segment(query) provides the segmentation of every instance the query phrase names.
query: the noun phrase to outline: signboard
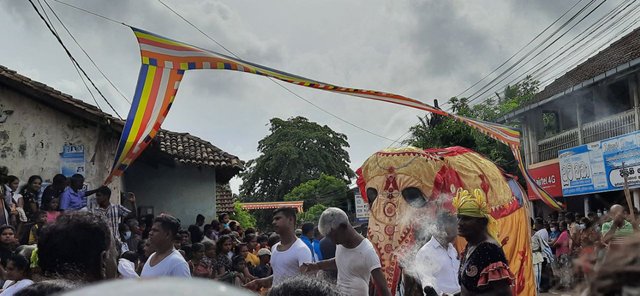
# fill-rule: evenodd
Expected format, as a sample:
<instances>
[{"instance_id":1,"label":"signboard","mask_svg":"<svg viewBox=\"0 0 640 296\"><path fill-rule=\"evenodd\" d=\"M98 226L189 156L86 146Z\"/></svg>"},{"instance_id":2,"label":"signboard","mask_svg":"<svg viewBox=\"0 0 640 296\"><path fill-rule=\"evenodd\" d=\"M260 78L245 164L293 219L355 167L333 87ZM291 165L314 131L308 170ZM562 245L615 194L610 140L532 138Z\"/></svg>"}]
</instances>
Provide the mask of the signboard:
<instances>
[{"instance_id":1,"label":"signboard","mask_svg":"<svg viewBox=\"0 0 640 296\"><path fill-rule=\"evenodd\" d=\"M356 219L360 221L368 221L369 215L369 207L368 203L365 202L361 195L358 190L355 194L355 207Z\"/></svg>"},{"instance_id":2,"label":"signboard","mask_svg":"<svg viewBox=\"0 0 640 296\"><path fill-rule=\"evenodd\" d=\"M562 183L562 191L564 196L587 194L598 192L618 190L622 189L623 181L621 174L622 162L629 171L629 188L635 188L640 187L640 131L604 140L559 151L560 170Z\"/></svg>"},{"instance_id":3,"label":"signboard","mask_svg":"<svg viewBox=\"0 0 640 296\"><path fill-rule=\"evenodd\" d=\"M534 179L537 184L553 197L562 197L562 192L560 166L558 162L556 162L542 166L537 167L528 169L529 175ZM537 198L531 189L527 189L529 200L533 200L537 199Z\"/></svg>"},{"instance_id":4,"label":"signboard","mask_svg":"<svg viewBox=\"0 0 640 296\"><path fill-rule=\"evenodd\" d=\"M75 174L84 174L85 168L84 149L84 145L63 145L63 151L61 154L61 159L60 163L61 169L61 174L66 175L64 176L69 177Z\"/></svg>"},{"instance_id":5,"label":"signboard","mask_svg":"<svg viewBox=\"0 0 640 296\"><path fill-rule=\"evenodd\" d=\"M609 182L609 188L623 188L622 165L624 162L625 168L629 173L628 178L628 186L631 188L640 187L640 132L633 133L613 138L602 141L602 151L604 163L604 169Z\"/></svg>"}]
</instances>

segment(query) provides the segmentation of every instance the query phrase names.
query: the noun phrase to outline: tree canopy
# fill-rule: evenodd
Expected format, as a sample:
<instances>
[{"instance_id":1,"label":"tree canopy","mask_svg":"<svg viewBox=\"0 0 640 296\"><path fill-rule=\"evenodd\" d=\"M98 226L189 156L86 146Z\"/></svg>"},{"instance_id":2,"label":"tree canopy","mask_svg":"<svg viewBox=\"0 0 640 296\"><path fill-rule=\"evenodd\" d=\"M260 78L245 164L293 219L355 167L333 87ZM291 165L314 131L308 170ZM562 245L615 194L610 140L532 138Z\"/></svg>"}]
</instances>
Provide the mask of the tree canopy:
<instances>
[{"instance_id":1,"label":"tree canopy","mask_svg":"<svg viewBox=\"0 0 640 296\"><path fill-rule=\"evenodd\" d=\"M270 134L260 141L257 150L261 153L259 157L247 163L247 170L241 174L243 181L240 189L243 196L254 201L279 201L295 187L307 181L320 178L324 174L348 182L350 178L355 176L349 165L350 160L348 153L345 149L349 147L346 135L334 131L326 125L322 126L303 117L295 117L287 120L276 118L270 119Z\"/></svg>"},{"instance_id":2,"label":"tree canopy","mask_svg":"<svg viewBox=\"0 0 640 296\"><path fill-rule=\"evenodd\" d=\"M462 146L472 149L488 158L509 173L519 175L517 164L509 147L485 135L463 123L454 120L448 117L433 114L418 118L421 122L410 128L411 137L403 143L422 148L438 148L454 146ZM507 86L502 94L496 94L499 99L488 99L483 102L472 105L468 99L453 97L448 101L454 114L487 121L494 121L501 116L518 108L531 100L538 90L539 83L529 76L522 81L512 86ZM518 123L508 123L515 126Z\"/></svg>"},{"instance_id":3,"label":"tree canopy","mask_svg":"<svg viewBox=\"0 0 640 296\"><path fill-rule=\"evenodd\" d=\"M252 215L246 210L242 208L242 204L238 201L234 201L234 210L235 211L230 214L230 219L233 220L238 221L238 222L244 229L251 228L256 226L256 218Z\"/></svg>"},{"instance_id":4,"label":"tree canopy","mask_svg":"<svg viewBox=\"0 0 640 296\"><path fill-rule=\"evenodd\" d=\"M335 177L324 174L321 174L320 178L316 179L310 180L297 186L283 197L285 201L303 200L305 211L313 205L321 204L327 207L334 207L347 208L347 200L348 186L344 181Z\"/></svg>"}]
</instances>

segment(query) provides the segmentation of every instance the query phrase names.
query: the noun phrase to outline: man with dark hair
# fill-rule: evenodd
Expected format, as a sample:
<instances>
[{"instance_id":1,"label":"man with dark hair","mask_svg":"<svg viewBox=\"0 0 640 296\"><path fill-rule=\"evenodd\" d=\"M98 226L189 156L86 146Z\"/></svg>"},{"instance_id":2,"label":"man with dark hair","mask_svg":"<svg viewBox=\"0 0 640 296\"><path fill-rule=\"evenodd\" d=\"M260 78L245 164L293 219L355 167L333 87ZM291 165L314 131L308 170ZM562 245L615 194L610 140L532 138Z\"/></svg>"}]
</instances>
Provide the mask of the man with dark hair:
<instances>
[{"instance_id":1,"label":"man with dark hair","mask_svg":"<svg viewBox=\"0 0 640 296\"><path fill-rule=\"evenodd\" d=\"M69 185L64 191L61 195L60 210L67 211L74 211L79 210L87 206L87 201L86 197L92 195L98 190L82 191L85 180L83 176L79 174L74 174L70 179Z\"/></svg>"},{"instance_id":2,"label":"man with dark hair","mask_svg":"<svg viewBox=\"0 0 640 296\"><path fill-rule=\"evenodd\" d=\"M158 277L165 276L182 277L191 278L189 266L181 254L174 247L174 240L176 239L180 226L179 221L174 217L167 215L163 215L155 218L149 234L149 240L152 248L156 251L149 257L144 266L141 275L142 278Z\"/></svg>"},{"instance_id":3,"label":"man with dark hair","mask_svg":"<svg viewBox=\"0 0 640 296\"><path fill-rule=\"evenodd\" d=\"M309 223L304 223L301 228L302 232L300 238L307 246L312 253L313 258L314 262L319 260L318 259L314 253L313 241L314 237L314 225L315 224L307 222Z\"/></svg>"},{"instance_id":4,"label":"man with dark hair","mask_svg":"<svg viewBox=\"0 0 640 296\"><path fill-rule=\"evenodd\" d=\"M205 217L201 214L199 214L196 216L196 220L195 224L203 233L204 231Z\"/></svg>"},{"instance_id":5,"label":"man with dark hair","mask_svg":"<svg viewBox=\"0 0 640 296\"><path fill-rule=\"evenodd\" d=\"M281 241L272 246L271 253L271 264L273 271L273 275L265 278L254 280L245 285L248 289L258 290L261 288L268 288L273 285L277 285L289 278L298 275L302 273L302 267L304 263L308 263L313 262L312 253L306 245L299 239L295 235L296 210L292 208L280 208L273 211L273 224L275 231L280 237Z\"/></svg>"},{"instance_id":6,"label":"man with dark hair","mask_svg":"<svg viewBox=\"0 0 640 296\"><path fill-rule=\"evenodd\" d=\"M53 177L52 184L46 187L43 192L41 200L41 209L49 211L56 211L59 209L48 209L50 203L53 198L60 198L61 194L65 190L67 179L64 175L58 174Z\"/></svg>"},{"instance_id":7,"label":"man with dark hair","mask_svg":"<svg viewBox=\"0 0 640 296\"><path fill-rule=\"evenodd\" d=\"M135 217L136 211L136 202L135 195L129 191L128 196L128 200L132 206L132 211L123 206L118 204L118 205L111 204L110 200L111 194L111 190L105 186L101 186L96 191L96 200L97 206L92 207L91 212L101 217L107 224L115 241L120 245L122 244L119 234L118 227L124 218L131 217Z\"/></svg>"},{"instance_id":8,"label":"man with dark hair","mask_svg":"<svg viewBox=\"0 0 640 296\"><path fill-rule=\"evenodd\" d=\"M38 264L45 276L83 282L92 282L115 277L116 264L113 249L112 239L107 225L102 219L88 212L72 212L61 216L52 224L42 229L38 242Z\"/></svg>"}]
</instances>

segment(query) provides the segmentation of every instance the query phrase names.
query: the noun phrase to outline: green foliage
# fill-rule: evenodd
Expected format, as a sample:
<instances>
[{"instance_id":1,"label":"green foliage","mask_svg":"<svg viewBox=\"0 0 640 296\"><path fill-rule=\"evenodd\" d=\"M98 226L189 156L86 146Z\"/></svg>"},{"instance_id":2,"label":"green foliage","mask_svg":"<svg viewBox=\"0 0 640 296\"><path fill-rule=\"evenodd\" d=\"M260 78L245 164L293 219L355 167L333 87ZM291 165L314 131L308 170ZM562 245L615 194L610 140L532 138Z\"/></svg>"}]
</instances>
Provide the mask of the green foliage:
<instances>
[{"instance_id":1,"label":"green foliage","mask_svg":"<svg viewBox=\"0 0 640 296\"><path fill-rule=\"evenodd\" d=\"M327 206L320 204L316 204L312 206L309 209L302 213L298 215L298 224L309 222L313 222L311 223L317 224L320 217L320 216L325 209L327 209Z\"/></svg>"},{"instance_id":2,"label":"green foliage","mask_svg":"<svg viewBox=\"0 0 640 296\"><path fill-rule=\"evenodd\" d=\"M241 174L243 181L241 188L242 196L253 201L279 201L295 187L307 181L319 178L324 174L346 181L355 176L349 165L349 156L345 148L349 147L346 135L334 131L327 126L321 126L303 117L296 117L285 120L274 118L270 120L270 133L258 143L258 151L262 154L257 158L247 163L247 170Z\"/></svg>"},{"instance_id":3,"label":"green foliage","mask_svg":"<svg viewBox=\"0 0 640 296\"><path fill-rule=\"evenodd\" d=\"M420 118L420 123L410 128L411 137L403 143L422 148L438 148L454 146L462 146L472 149L488 158L509 173L519 175L520 173L514 158L508 146L494 140L463 123L454 120L450 118L437 115L432 115ZM458 98L454 97L449 100L452 113L459 115L486 121L494 121L505 114L514 111L532 99L538 90L539 82L529 77L513 86L506 86L501 98L498 93L498 100L489 99L479 104L471 105L467 98ZM508 123L515 126L515 123Z\"/></svg>"},{"instance_id":4,"label":"green foliage","mask_svg":"<svg viewBox=\"0 0 640 296\"><path fill-rule=\"evenodd\" d=\"M348 186L344 181L335 177L324 174L321 174L320 178L308 181L297 186L283 197L285 201L291 201L304 200L304 209L310 208L314 205L322 204L331 207L346 207Z\"/></svg>"},{"instance_id":5,"label":"green foliage","mask_svg":"<svg viewBox=\"0 0 640 296\"><path fill-rule=\"evenodd\" d=\"M234 205L234 212L230 214L230 219L238 221L238 222L244 229L251 228L249 227L254 228L256 225L256 218L250 213L246 210L242 208L242 206L241 202L235 200Z\"/></svg>"}]
</instances>

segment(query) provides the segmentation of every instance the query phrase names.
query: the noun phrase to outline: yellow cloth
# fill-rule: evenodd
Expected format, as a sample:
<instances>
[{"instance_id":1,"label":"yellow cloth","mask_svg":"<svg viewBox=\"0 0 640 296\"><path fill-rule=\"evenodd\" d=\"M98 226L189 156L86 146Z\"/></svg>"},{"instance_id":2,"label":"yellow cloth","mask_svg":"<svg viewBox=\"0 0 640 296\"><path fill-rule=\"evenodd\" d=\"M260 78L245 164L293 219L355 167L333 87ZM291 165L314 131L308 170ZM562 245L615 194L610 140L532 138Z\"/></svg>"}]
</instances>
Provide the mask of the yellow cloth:
<instances>
[{"instance_id":1,"label":"yellow cloth","mask_svg":"<svg viewBox=\"0 0 640 296\"><path fill-rule=\"evenodd\" d=\"M459 189L456 194L453 200L453 205L456 209L458 215L480 218L485 218L488 220L487 231L490 237L492 238L500 245L501 243L498 237L498 226L497 222L490 213L490 209L483 191L479 189L475 189L472 196L467 190Z\"/></svg>"},{"instance_id":2,"label":"yellow cloth","mask_svg":"<svg viewBox=\"0 0 640 296\"><path fill-rule=\"evenodd\" d=\"M254 267L258 266L260 263L260 259L254 254L250 252L247 256L245 261L249 263Z\"/></svg>"},{"instance_id":3,"label":"yellow cloth","mask_svg":"<svg viewBox=\"0 0 640 296\"><path fill-rule=\"evenodd\" d=\"M36 234L39 228L37 224L34 224L31 229L29 233L29 237L28 242L29 245L36 244L37 244L37 238Z\"/></svg>"}]
</instances>

